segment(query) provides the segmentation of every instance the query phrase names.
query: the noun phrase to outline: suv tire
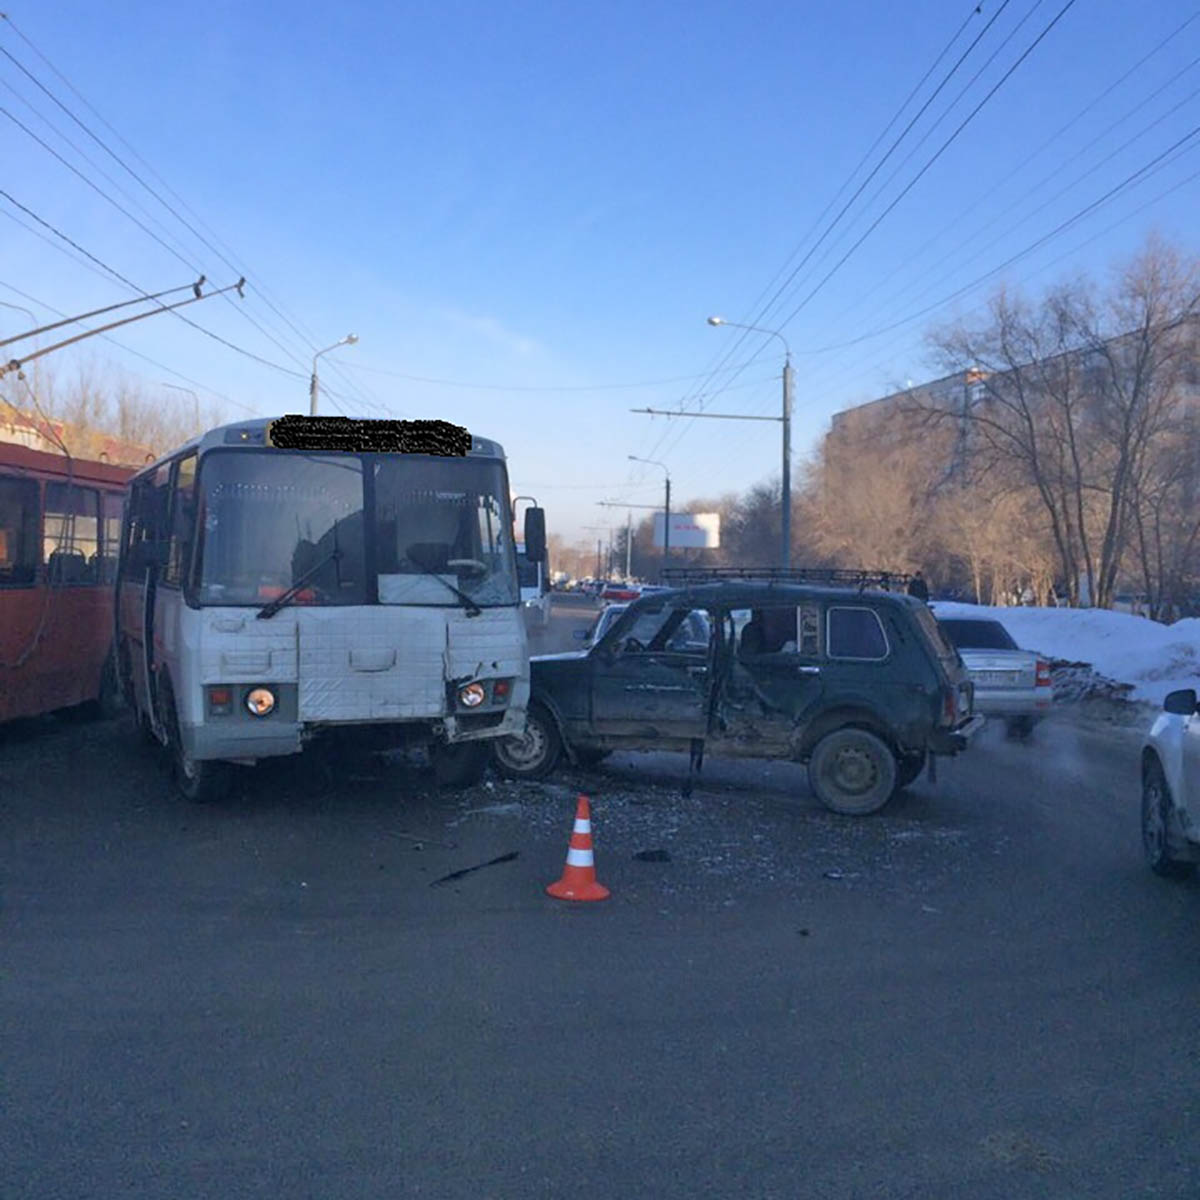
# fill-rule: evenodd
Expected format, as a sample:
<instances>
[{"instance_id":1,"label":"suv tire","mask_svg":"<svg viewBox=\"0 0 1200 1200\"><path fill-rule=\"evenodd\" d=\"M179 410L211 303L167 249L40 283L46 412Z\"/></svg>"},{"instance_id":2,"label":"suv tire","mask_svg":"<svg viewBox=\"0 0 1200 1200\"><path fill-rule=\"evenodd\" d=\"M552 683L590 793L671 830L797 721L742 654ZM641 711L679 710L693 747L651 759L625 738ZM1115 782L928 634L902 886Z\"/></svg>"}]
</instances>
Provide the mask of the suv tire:
<instances>
[{"instance_id":1,"label":"suv tire","mask_svg":"<svg viewBox=\"0 0 1200 1200\"><path fill-rule=\"evenodd\" d=\"M1172 805L1169 787L1161 767L1156 759L1146 765L1143 772L1141 819L1143 849L1148 867L1158 875L1168 878L1185 878L1194 871L1195 864L1175 857L1171 852L1170 819Z\"/></svg>"},{"instance_id":2,"label":"suv tire","mask_svg":"<svg viewBox=\"0 0 1200 1200\"><path fill-rule=\"evenodd\" d=\"M876 735L867 730L853 727L836 730L824 736L817 744L808 763L808 777L812 790L826 807L840 814L858 816L874 813L884 806L897 788L898 764L890 748Z\"/></svg>"},{"instance_id":3,"label":"suv tire","mask_svg":"<svg viewBox=\"0 0 1200 1200\"><path fill-rule=\"evenodd\" d=\"M494 761L500 774L509 779L542 779L554 769L562 752L562 744L554 721L547 710L538 705L531 705L526 714L526 728L525 733L497 739L493 743Z\"/></svg>"}]
</instances>

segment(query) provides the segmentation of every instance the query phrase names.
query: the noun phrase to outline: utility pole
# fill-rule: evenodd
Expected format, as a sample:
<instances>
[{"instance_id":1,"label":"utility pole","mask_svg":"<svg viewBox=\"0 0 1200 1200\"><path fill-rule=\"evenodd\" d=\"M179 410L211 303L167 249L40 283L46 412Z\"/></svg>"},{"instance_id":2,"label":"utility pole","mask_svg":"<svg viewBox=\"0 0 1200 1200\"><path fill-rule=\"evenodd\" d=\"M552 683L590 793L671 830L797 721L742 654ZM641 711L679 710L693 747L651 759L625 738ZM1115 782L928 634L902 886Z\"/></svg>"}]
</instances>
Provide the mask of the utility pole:
<instances>
[{"instance_id":1,"label":"utility pole","mask_svg":"<svg viewBox=\"0 0 1200 1200\"><path fill-rule=\"evenodd\" d=\"M728 321L721 316L711 316L706 320L710 326L725 326L764 334L779 339L785 346L785 361L782 374L783 396L781 417L777 418L734 414L691 413L673 412L648 408L631 411L659 415L751 420L780 420L782 425L781 536L780 562L783 567L791 567L791 425L793 386L789 344L780 331Z\"/></svg>"},{"instance_id":2,"label":"utility pole","mask_svg":"<svg viewBox=\"0 0 1200 1200\"><path fill-rule=\"evenodd\" d=\"M792 387L792 370L789 347L786 354L783 370L782 455L782 493L781 564L785 569L791 566L791 521L792 517L791 490L791 445Z\"/></svg>"},{"instance_id":3,"label":"utility pole","mask_svg":"<svg viewBox=\"0 0 1200 1200\"><path fill-rule=\"evenodd\" d=\"M319 382L318 377L318 359L323 355L344 345L352 345L358 342L358 334L350 333L335 343L313 354L313 364L310 382L310 416L316 416L318 411Z\"/></svg>"},{"instance_id":4,"label":"utility pole","mask_svg":"<svg viewBox=\"0 0 1200 1200\"><path fill-rule=\"evenodd\" d=\"M627 513L625 577L628 582L631 577L632 524L632 510L628 510Z\"/></svg>"},{"instance_id":5,"label":"utility pole","mask_svg":"<svg viewBox=\"0 0 1200 1200\"><path fill-rule=\"evenodd\" d=\"M641 462L660 467L664 472L665 479L664 548L662 570L665 571L669 565L670 551L671 484L669 471L665 464L656 460L652 460L629 454L629 460Z\"/></svg>"}]
</instances>

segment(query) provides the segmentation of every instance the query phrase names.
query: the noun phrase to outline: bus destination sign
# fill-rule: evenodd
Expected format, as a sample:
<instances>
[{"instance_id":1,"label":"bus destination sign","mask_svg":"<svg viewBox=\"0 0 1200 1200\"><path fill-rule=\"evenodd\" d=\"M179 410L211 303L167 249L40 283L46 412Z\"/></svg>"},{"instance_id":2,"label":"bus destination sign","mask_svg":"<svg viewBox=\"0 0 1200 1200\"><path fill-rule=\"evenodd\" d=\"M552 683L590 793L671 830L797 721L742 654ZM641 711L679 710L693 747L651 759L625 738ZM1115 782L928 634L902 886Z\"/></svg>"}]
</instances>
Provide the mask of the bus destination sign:
<instances>
[{"instance_id":1,"label":"bus destination sign","mask_svg":"<svg viewBox=\"0 0 1200 1200\"><path fill-rule=\"evenodd\" d=\"M277 448L298 450L424 454L446 456L467 456L473 442L466 428L441 420L358 419L339 416L312 416L292 414L272 421L268 433L269 443Z\"/></svg>"}]
</instances>

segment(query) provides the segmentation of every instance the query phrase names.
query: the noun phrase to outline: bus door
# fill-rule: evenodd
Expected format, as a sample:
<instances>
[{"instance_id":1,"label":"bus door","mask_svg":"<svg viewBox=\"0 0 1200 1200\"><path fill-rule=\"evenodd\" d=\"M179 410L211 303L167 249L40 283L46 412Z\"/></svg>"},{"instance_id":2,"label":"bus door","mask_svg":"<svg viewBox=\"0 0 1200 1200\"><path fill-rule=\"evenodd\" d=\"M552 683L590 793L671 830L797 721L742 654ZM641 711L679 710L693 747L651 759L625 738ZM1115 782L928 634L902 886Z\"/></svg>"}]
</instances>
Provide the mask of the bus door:
<instances>
[{"instance_id":1,"label":"bus door","mask_svg":"<svg viewBox=\"0 0 1200 1200\"><path fill-rule=\"evenodd\" d=\"M131 490L127 520L125 548L119 586L119 624L122 634L120 669L128 674L137 710L145 716L156 734L160 734L157 705L155 638L156 599L159 579L166 557L166 522L169 496L170 464L164 464L151 478L137 483Z\"/></svg>"},{"instance_id":2,"label":"bus door","mask_svg":"<svg viewBox=\"0 0 1200 1200\"><path fill-rule=\"evenodd\" d=\"M40 491L37 479L3 472L0 476L0 722L41 710L36 705L37 678L36 670L40 628L46 599L38 579L40 563L39 528Z\"/></svg>"}]
</instances>

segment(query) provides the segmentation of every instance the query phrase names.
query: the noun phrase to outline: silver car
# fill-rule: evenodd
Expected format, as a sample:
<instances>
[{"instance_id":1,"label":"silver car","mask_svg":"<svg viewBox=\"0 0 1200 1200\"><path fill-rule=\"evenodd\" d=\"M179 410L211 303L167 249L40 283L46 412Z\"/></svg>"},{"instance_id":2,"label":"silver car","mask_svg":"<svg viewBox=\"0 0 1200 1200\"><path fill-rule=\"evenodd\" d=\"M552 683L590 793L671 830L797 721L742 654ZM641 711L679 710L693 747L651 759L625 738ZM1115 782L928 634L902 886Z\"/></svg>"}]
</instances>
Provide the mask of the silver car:
<instances>
[{"instance_id":1,"label":"silver car","mask_svg":"<svg viewBox=\"0 0 1200 1200\"><path fill-rule=\"evenodd\" d=\"M976 711L1004 720L1010 737L1028 738L1036 722L1048 712L1052 704L1052 690L1049 663L1035 652L1019 648L1003 624L996 620L967 617L939 618L939 623L948 639L956 647L973 684Z\"/></svg>"}]
</instances>

